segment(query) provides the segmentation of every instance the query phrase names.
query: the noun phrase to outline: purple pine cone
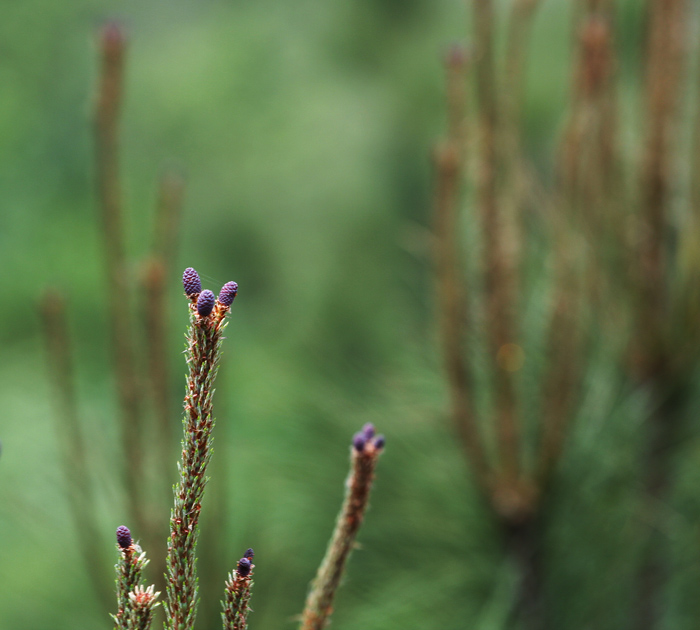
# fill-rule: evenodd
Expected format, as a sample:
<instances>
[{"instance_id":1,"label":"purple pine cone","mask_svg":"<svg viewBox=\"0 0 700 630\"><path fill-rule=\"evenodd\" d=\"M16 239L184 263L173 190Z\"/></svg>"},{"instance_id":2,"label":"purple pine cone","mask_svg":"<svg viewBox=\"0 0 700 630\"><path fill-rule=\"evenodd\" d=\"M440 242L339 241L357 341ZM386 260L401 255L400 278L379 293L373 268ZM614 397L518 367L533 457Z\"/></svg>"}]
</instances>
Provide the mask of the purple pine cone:
<instances>
[{"instance_id":1,"label":"purple pine cone","mask_svg":"<svg viewBox=\"0 0 700 630\"><path fill-rule=\"evenodd\" d=\"M123 549L128 549L132 544L132 539L130 531L126 526L119 526L116 531L116 537L118 545Z\"/></svg>"},{"instance_id":2,"label":"purple pine cone","mask_svg":"<svg viewBox=\"0 0 700 630\"><path fill-rule=\"evenodd\" d=\"M237 294L238 286L236 282L227 282L221 289L219 294L218 299L220 303L227 307L231 306Z\"/></svg>"},{"instance_id":3,"label":"purple pine cone","mask_svg":"<svg viewBox=\"0 0 700 630\"><path fill-rule=\"evenodd\" d=\"M378 450L380 450L384 448L385 444L385 439L384 435L378 435L374 440L374 447Z\"/></svg>"},{"instance_id":4,"label":"purple pine cone","mask_svg":"<svg viewBox=\"0 0 700 630\"><path fill-rule=\"evenodd\" d=\"M355 450L359 453L363 452L367 441L367 439L363 432L359 432L354 435L352 443Z\"/></svg>"},{"instance_id":5,"label":"purple pine cone","mask_svg":"<svg viewBox=\"0 0 700 630\"><path fill-rule=\"evenodd\" d=\"M183 284L185 293L189 298L200 294L202 290L201 285L201 281L199 276L195 269L188 267L183 274Z\"/></svg>"},{"instance_id":6,"label":"purple pine cone","mask_svg":"<svg viewBox=\"0 0 700 630\"><path fill-rule=\"evenodd\" d=\"M249 548L244 554L244 558L246 558L252 560L254 556L254 550L251 548Z\"/></svg>"},{"instance_id":7,"label":"purple pine cone","mask_svg":"<svg viewBox=\"0 0 700 630\"><path fill-rule=\"evenodd\" d=\"M371 423L366 423L363 427L361 432L365 437L368 440L374 437L375 433L375 428L373 424Z\"/></svg>"},{"instance_id":8,"label":"purple pine cone","mask_svg":"<svg viewBox=\"0 0 700 630\"><path fill-rule=\"evenodd\" d=\"M237 567L237 572L240 577L245 577L249 575L251 570L251 564L252 564L250 559L246 557L239 559Z\"/></svg>"},{"instance_id":9,"label":"purple pine cone","mask_svg":"<svg viewBox=\"0 0 700 630\"><path fill-rule=\"evenodd\" d=\"M199 295L197 302L197 309L198 313L201 317L205 317L209 315L212 311L215 305L216 299L212 291L208 290L203 290Z\"/></svg>"}]
</instances>

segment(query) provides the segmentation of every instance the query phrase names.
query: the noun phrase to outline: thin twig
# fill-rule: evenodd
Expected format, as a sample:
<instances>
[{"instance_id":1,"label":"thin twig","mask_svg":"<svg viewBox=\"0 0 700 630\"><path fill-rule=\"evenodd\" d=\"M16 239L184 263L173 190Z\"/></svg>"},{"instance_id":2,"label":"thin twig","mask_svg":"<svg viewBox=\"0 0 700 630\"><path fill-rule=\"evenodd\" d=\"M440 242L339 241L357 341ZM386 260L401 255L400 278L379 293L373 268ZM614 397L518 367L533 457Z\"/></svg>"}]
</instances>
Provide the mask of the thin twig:
<instances>
[{"instance_id":1,"label":"thin twig","mask_svg":"<svg viewBox=\"0 0 700 630\"><path fill-rule=\"evenodd\" d=\"M346 484L346 495L331 539L324 558L311 587L302 616L300 630L324 630L332 611L333 601L343 575L346 564L353 547L367 508L376 464L383 449L384 441L382 437L373 438L373 427L369 433L355 435L352 449L350 474Z\"/></svg>"},{"instance_id":2,"label":"thin twig","mask_svg":"<svg viewBox=\"0 0 700 630\"><path fill-rule=\"evenodd\" d=\"M160 593L156 593L153 586L144 587L142 575L144 569L149 562L139 545L132 540L131 533L127 527L121 526L116 530L117 548L120 554L119 559L115 567L117 576L117 614L112 616L115 623L115 630L148 630L150 626L157 605L156 600Z\"/></svg>"},{"instance_id":3,"label":"thin twig","mask_svg":"<svg viewBox=\"0 0 700 630\"><path fill-rule=\"evenodd\" d=\"M482 440L478 428L478 423L473 398L473 379L469 365L464 356L467 319L466 302L464 291L466 280L462 274L458 243L457 207L459 202L460 161L457 148L450 143L437 148L435 154L437 184L434 203L435 249L439 321L445 367L451 398L453 423L467 454L477 480L484 491L488 490L488 468Z\"/></svg>"},{"instance_id":4,"label":"thin twig","mask_svg":"<svg viewBox=\"0 0 700 630\"><path fill-rule=\"evenodd\" d=\"M253 570L256 565L252 565L253 550L249 549L244 557L239 560L236 570L230 573L225 584L225 599L222 603L223 607L222 618L224 630L247 630L247 617L251 611L249 604L251 597L251 590L253 586Z\"/></svg>"},{"instance_id":5,"label":"thin twig","mask_svg":"<svg viewBox=\"0 0 700 630\"><path fill-rule=\"evenodd\" d=\"M102 226L109 306L109 318L118 394L121 411L121 426L125 465L125 484L130 511L137 528L144 533L148 530L144 511L142 490L144 471L141 431L142 406L141 393L135 367L128 284L129 272L125 258L121 191L119 172L118 129L123 90L123 74L125 47L125 37L118 25L110 24L103 29L100 36L101 67L95 113L96 169L97 187L102 219Z\"/></svg>"},{"instance_id":6,"label":"thin twig","mask_svg":"<svg viewBox=\"0 0 700 630\"><path fill-rule=\"evenodd\" d=\"M439 321L445 367L452 405L452 420L482 490L488 491L488 474L482 439L479 434L473 398L472 381L469 365L464 356L468 317L465 295L466 278L462 272L462 262L459 250L459 226L458 215L465 145L464 124L466 103L464 82L465 78L466 60L463 51L453 47L447 58L448 141L435 149L434 155L436 179L434 207L435 255Z\"/></svg>"},{"instance_id":7,"label":"thin twig","mask_svg":"<svg viewBox=\"0 0 700 630\"><path fill-rule=\"evenodd\" d=\"M76 531L81 535L78 548L96 594L107 610L113 598L104 579L104 569L107 565L100 543L100 529L97 522L95 501L90 486L90 472L85 441L79 418L70 338L63 295L54 289L48 289L42 297L40 308L42 316L49 366L49 376L53 386L56 403L56 429L64 475L67 485L69 504Z\"/></svg>"},{"instance_id":8,"label":"thin twig","mask_svg":"<svg viewBox=\"0 0 700 630\"><path fill-rule=\"evenodd\" d=\"M639 266L636 274L639 290L639 332L646 339L644 356L640 357L637 368L640 379L659 378L664 372L666 361L664 345L667 298L667 255L665 244L672 184L672 163L674 132L682 89L682 79L686 49L687 7L686 0L651 0L649 8L649 34L647 56L646 95L646 138L640 177L641 202L642 206Z\"/></svg>"},{"instance_id":9,"label":"thin twig","mask_svg":"<svg viewBox=\"0 0 700 630\"><path fill-rule=\"evenodd\" d=\"M478 195L483 230L485 270L484 284L486 319L489 325L489 351L493 364L494 395L496 402L496 420L501 469L506 478L518 479L520 468L520 453L518 415L513 373L500 364L498 359L502 350L515 343L515 319L517 288L517 262L519 254L519 240L515 218L504 213L498 198L498 181L500 169L498 126L499 118L499 105L496 89L497 85L494 54L494 25L493 4L491 0L475 0L475 48L480 138L479 180Z\"/></svg>"}]
</instances>

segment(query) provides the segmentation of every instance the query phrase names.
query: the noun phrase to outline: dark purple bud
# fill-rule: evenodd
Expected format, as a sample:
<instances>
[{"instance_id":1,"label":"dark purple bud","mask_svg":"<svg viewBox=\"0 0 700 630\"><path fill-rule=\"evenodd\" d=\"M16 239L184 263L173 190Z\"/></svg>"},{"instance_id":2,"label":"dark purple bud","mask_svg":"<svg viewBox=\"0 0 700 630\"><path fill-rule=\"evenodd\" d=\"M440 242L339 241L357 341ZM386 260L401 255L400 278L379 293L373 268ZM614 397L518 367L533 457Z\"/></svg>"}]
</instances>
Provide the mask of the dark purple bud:
<instances>
[{"instance_id":1,"label":"dark purple bud","mask_svg":"<svg viewBox=\"0 0 700 630\"><path fill-rule=\"evenodd\" d=\"M375 434L375 428L373 424L371 423L366 423L363 427L361 433L364 435L367 440L371 439Z\"/></svg>"},{"instance_id":2,"label":"dark purple bud","mask_svg":"<svg viewBox=\"0 0 700 630\"><path fill-rule=\"evenodd\" d=\"M238 286L236 282L227 282L220 291L218 298L219 302L225 306L229 307L233 302L237 294Z\"/></svg>"},{"instance_id":3,"label":"dark purple bud","mask_svg":"<svg viewBox=\"0 0 700 630\"><path fill-rule=\"evenodd\" d=\"M252 564L250 559L246 557L239 559L237 567L237 571L239 576L244 577L248 576L250 573Z\"/></svg>"},{"instance_id":4,"label":"dark purple bud","mask_svg":"<svg viewBox=\"0 0 700 630\"><path fill-rule=\"evenodd\" d=\"M244 554L244 558L251 560L254 558L254 550L251 548L249 548Z\"/></svg>"},{"instance_id":5,"label":"dark purple bud","mask_svg":"<svg viewBox=\"0 0 700 630\"><path fill-rule=\"evenodd\" d=\"M352 443L355 450L359 453L363 452L367 441L367 439L363 432L359 432L354 435Z\"/></svg>"},{"instance_id":6,"label":"dark purple bud","mask_svg":"<svg viewBox=\"0 0 700 630\"><path fill-rule=\"evenodd\" d=\"M197 302L197 309L198 313L201 317L205 317L209 315L212 311L215 305L216 299L212 291L208 290L203 290L199 295Z\"/></svg>"},{"instance_id":7,"label":"dark purple bud","mask_svg":"<svg viewBox=\"0 0 700 630\"><path fill-rule=\"evenodd\" d=\"M200 294L202 290L200 278L196 270L190 267L185 270L183 274L183 284L185 293L189 298Z\"/></svg>"},{"instance_id":8,"label":"dark purple bud","mask_svg":"<svg viewBox=\"0 0 700 630\"><path fill-rule=\"evenodd\" d=\"M130 531L126 526L119 526L116 531L116 537L118 545L123 549L128 549L132 544L132 539Z\"/></svg>"},{"instance_id":9,"label":"dark purple bud","mask_svg":"<svg viewBox=\"0 0 700 630\"><path fill-rule=\"evenodd\" d=\"M384 435L378 435L374 440L374 445L375 449L380 450L384 448L385 444L385 439Z\"/></svg>"}]
</instances>

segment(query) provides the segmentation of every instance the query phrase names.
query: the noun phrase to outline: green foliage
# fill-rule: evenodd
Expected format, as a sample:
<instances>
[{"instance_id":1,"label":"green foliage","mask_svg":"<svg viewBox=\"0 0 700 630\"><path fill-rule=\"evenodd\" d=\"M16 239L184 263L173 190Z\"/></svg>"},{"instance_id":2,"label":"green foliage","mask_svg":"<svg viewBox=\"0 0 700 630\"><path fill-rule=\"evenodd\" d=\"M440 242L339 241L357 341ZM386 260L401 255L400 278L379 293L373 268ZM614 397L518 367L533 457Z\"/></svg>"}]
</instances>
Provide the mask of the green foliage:
<instances>
[{"instance_id":1,"label":"green foliage","mask_svg":"<svg viewBox=\"0 0 700 630\"><path fill-rule=\"evenodd\" d=\"M298 613L335 518L346 468L347 435L367 421L376 422L391 438L376 485L362 539L338 597L332 628L386 630L464 628L495 630L506 627L505 610L513 592L513 570L501 556L496 532L477 496L459 446L450 431L435 336L428 231L431 177L427 154L444 121L440 50L453 39L464 39L468 21L461 0L297 2L212 0L198 3L124 2L117 7L130 32L123 160L130 251L139 258L149 242L157 176L163 164L178 162L188 176L180 265L212 270L217 284L234 277L241 287L232 319L237 345L226 350L217 388L217 434L209 492L201 519L201 581L221 585L242 548L253 546L259 556L253 626L258 630L284 627ZM29 0L0 7L0 138L0 263L0 329L3 418L0 422L0 601L0 629L107 629L110 619L96 603L76 551L82 533L72 528L66 497L71 490L61 480L50 396L34 304L42 286L59 283L67 295L75 341L83 427L90 450L106 548L116 525L124 521L125 502L119 476L117 416L109 356L89 117L95 70L94 26L115 13L115 4L97 0ZM631 573L639 556L638 465L647 398L621 381L611 347L594 347L575 428L556 482L547 537L548 597L558 629L625 628L631 600ZM526 102L525 147L547 180L569 86L570 17L558 2L548 2L536 19ZM680 450L667 532L675 554L667 627L682 630L696 627L700 612L697 594L700 445L697 426L700 397L695 396ZM638 82L642 26L638 0L618 2L623 100L628 109ZM186 324L177 278L171 278L171 349L173 374L182 374L181 331ZM527 314L535 367L544 279L535 268ZM198 628L218 628L220 589L202 593ZM181 380L175 379L171 398L181 400ZM169 470L148 472L178 479L174 463Z\"/></svg>"}]
</instances>

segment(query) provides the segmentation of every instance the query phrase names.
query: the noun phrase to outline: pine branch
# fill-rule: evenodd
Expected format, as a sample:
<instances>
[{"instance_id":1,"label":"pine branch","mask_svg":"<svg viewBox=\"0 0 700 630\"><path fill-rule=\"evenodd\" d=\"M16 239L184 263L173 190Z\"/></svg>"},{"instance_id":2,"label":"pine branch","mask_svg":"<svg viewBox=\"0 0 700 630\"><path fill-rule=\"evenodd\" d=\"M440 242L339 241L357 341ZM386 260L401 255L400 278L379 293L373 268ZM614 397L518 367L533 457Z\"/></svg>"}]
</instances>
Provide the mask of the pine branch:
<instances>
[{"instance_id":1,"label":"pine branch","mask_svg":"<svg viewBox=\"0 0 700 630\"><path fill-rule=\"evenodd\" d=\"M225 601L221 603L223 607L222 618L224 630L247 630L247 616L251 611L249 604L253 582L252 578L254 566L252 562L254 554L252 549L248 549L237 565L237 569L229 574L228 579L225 584Z\"/></svg>"},{"instance_id":2,"label":"pine branch","mask_svg":"<svg viewBox=\"0 0 700 630\"><path fill-rule=\"evenodd\" d=\"M155 593L152 585L145 589L142 583L142 576L143 570L148 563L146 555L137 544L133 542L129 529L123 525L116 529L117 546L120 552L120 559L115 567L117 574L117 594L118 610L116 615L112 615L115 622L115 630L148 630L151 622L159 593Z\"/></svg>"},{"instance_id":3,"label":"pine branch","mask_svg":"<svg viewBox=\"0 0 700 630\"><path fill-rule=\"evenodd\" d=\"M156 600L160 593L154 591L154 586L152 585L146 588L142 586L136 586L133 591L129 593L129 600L130 606L127 617L127 626L128 630L148 630L153 620L155 609L158 605Z\"/></svg>"},{"instance_id":4,"label":"pine branch","mask_svg":"<svg viewBox=\"0 0 700 630\"><path fill-rule=\"evenodd\" d=\"M375 436L374 426L367 424L362 431L354 436L351 458L351 471L346 484L346 495L330 543L307 598L305 608L302 614L300 630L322 630L330 617L334 598L341 581L347 561L352 550L367 507L376 464L383 450L385 441L383 436Z\"/></svg>"},{"instance_id":5,"label":"pine branch","mask_svg":"<svg viewBox=\"0 0 700 630\"><path fill-rule=\"evenodd\" d=\"M194 269L188 268L182 277L185 292L190 301L190 321L186 355L189 368L183 425L182 457L179 463L180 478L174 490L174 506L171 513L167 560L166 613L165 630L189 630L193 628L197 607L196 547L198 536L198 523L202 499L207 479L205 475L212 451L212 432L214 425L212 410L213 386L218 368L226 316L237 293L237 284L232 282L225 284L217 300L211 290L202 291L199 277Z\"/></svg>"},{"instance_id":6,"label":"pine branch","mask_svg":"<svg viewBox=\"0 0 700 630\"><path fill-rule=\"evenodd\" d=\"M121 28L113 22L104 28L100 37L101 67L95 109L95 140L96 182L102 219L102 227L108 291L112 349L121 415L123 449L126 459L124 473L130 512L138 529L144 532L148 532L142 494L144 456L141 443L142 395L135 367L135 356L131 317L129 310L128 272L125 251L122 198L119 169L119 124L123 94L123 81L126 38Z\"/></svg>"}]
</instances>

